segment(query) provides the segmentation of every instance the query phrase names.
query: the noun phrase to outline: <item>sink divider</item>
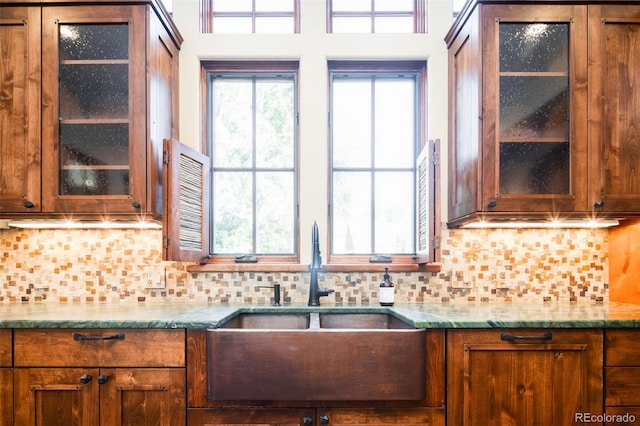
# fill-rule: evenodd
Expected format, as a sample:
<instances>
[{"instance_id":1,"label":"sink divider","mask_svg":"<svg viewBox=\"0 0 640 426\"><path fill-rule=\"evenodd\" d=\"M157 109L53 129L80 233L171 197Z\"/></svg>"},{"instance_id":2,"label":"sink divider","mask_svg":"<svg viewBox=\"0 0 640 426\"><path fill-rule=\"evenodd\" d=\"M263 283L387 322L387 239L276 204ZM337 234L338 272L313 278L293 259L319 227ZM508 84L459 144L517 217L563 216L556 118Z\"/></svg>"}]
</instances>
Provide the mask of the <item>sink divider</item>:
<instances>
[{"instance_id":1,"label":"sink divider","mask_svg":"<svg viewBox=\"0 0 640 426\"><path fill-rule=\"evenodd\" d=\"M311 312L309 315L309 328L312 329L319 329L320 327L320 316L318 312Z\"/></svg>"}]
</instances>

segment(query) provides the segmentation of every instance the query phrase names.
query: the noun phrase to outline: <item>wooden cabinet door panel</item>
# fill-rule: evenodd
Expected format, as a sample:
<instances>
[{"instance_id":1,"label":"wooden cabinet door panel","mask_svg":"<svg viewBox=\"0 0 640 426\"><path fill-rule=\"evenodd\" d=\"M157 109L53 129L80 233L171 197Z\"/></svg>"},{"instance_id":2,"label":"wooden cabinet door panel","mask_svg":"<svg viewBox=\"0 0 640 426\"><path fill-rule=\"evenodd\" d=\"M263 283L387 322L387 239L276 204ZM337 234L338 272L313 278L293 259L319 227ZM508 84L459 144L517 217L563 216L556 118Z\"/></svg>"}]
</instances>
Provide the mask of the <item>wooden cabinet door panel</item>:
<instances>
[{"instance_id":1,"label":"wooden cabinet door panel","mask_svg":"<svg viewBox=\"0 0 640 426\"><path fill-rule=\"evenodd\" d=\"M603 339L601 330L566 330L507 329L501 330L448 330L447 338L448 423L456 425L487 425L491 424L512 425L573 424L575 413L601 413L603 405L602 387Z\"/></svg>"},{"instance_id":2,"label":"wooden cabinet door panel","mask_svg":"<svg viewBox=\"0 0 640 426\"><path fill-rule=\"evenodd\" d=\"M146 211L146 89L146 7L134 5L94 5L67 7L42 7L42 155L50 160L42 163L42 197L43 211L60 213L112 213L135 214ZM126 34L129 48L125 57L115 56L113 60L109 55L102 57L103 49L91 48L92 53L82 57L69 59L63 55L64 32L72 32L103 25L127 28ZM123 106L114 101L114 108L108 99L126 99Z\"/></svg>"},{"instance_id":3,"label":"wooden cabinet door panel","mask_svg":"<svg viewBox=\"0 0 640 426\"><path fill-rule=\"evenodd\" d=\"M580 379L586 372L584 353L581 345L552 345L548 346L532 345L525 348L499 348L488 345L470 345L465 347L465 359L464 372L469 377L465 381L464 397L465 401L464 424L475 425L502 424L520 425L565 424L572 424L575 412L582 412L581 395L585 395L584 382Z\"/></svg>"},{"instance_id":4,"label":"wooden cabinet door panel","mask_svg":"<svg viewBox=\"0 0 640 426\"><path fill-rule=\"evenodd\" d=\"M97 378L98 374L98 369L64 368L41 368L25 369L19 368L14 370L15 424L27 426L36 426L52 424L87 426L98 426L98 406L99 391Z\"/></svg>"},{"instance_id":5,"label":"wooden cabinet door panel","mask_svg":"<svg viewBox=\"0 0 640 426\"><path fill-rule=\"evenodd\" d=\"M141 424L159 426L184 426L186 419L186 378L185 369L148 369L138 368L130 369L120 368L118 369L100 369L100 375L106 380L100 389L100 403L101 425L106 426Z\"/></svg>"},{"instance_id":6,"label":"wooden cabinet door panel","mask_svg":"<svg viewBox=\"0 0 640 426\"><path fill-rule=\"evenodd\" d=\"M2 56L0 63L0 81L2 85L0 91L0 213L31 212L39 212L41 207L40 179L40 42L41 20L39 7L4 7L0 8L0 49Z\"/></svg>"},{"instance_id":7,"label":"wooden cabinet door panel","mask_svg":"<svg viewBox=\"0 0 640 426\"><path fill-rule=\"evenodd\" d=\"M583 5L516 4L511 5L491 5L484 7L483 46L483 139L482 211L491 212L520 212L545 217L545 213L582 211L586 208L587 154L586 113L585 106L587 98L586 84L587 78L586 52L587 8ZM567 26L568 55L557 59L563 63L562 72L539 71L522 64L503 70L501 27L517 24L528 25L540 23L560 27ZM527 126L537 122L536 117L544 117L550 121L542 124L544 128L553 127L551 114L545 112L554 110L554 99L560 99L561 95L548 93L541 102L533 100L534 96L527 96L528 91L535 93L555 84L559 73L568 81L568 122L561 121L566 133L548 135ZM503 79L516 79L512 86L522 88L522 93L515 89L512 94L506 94ZM502 102L511 98L513 108L508 109L516 117L507 117L507 111L502 111ZM552 155L563 143L568 145L567 157ZM525 90L531 79L545 79L546 82ZM518 111L517 104L533 110ZM518 127L523 123L527 124L523 130ZM517 130L509 130L512 123ZM558 144L556 149L547 148ZM559 180L566 183L556 185Z\"/></svg>"},{"instance_id":8,"label":"wooden cabinet door panel","mask_svg":"<svg viewBox=\"0 0 640 426\"><path fill-rule=\"evenodd\" d=\"M589 5L589 117L591 142L593 147L590 157L591 186L589 191L594 202L602 201L602 207L596 207L596 211L640 213L640 108L636 89L640 83L640 5Z\"/></svg>"},{"instance_id":9,"label":"wooden cabinet door panel","mask_svg":"<svg viewBox=\"0 0 640 426\"><path fill-rule=\"evenodd\" d=\"M605 405L610 406L640 406L640 367L607 367L605 370Z\"/></svg>"},{"instance_id":10,"label":"wooden cabinet door panel","mask_svg":"<svg viewBox=\"0 0 640 426\"><path fill-rule=\"evenodd\" d=\"M619 329L615 330L605 330L605 358L606 366L640 366L640 343L638 331L633 329Z\"/></svg>"}]
</instances>

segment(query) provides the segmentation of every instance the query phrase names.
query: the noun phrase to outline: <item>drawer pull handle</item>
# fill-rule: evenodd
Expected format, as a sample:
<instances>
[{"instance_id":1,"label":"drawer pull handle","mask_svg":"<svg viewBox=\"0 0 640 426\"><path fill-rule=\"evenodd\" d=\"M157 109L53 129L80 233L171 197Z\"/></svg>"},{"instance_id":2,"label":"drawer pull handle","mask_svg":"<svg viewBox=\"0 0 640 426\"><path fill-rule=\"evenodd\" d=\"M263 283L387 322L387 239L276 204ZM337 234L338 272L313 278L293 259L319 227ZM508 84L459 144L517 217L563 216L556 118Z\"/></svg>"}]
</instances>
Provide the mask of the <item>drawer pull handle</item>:
<instances>
[{"instance_id":1,"label":"drawer pull handle","mask_svg":"<svg viewBox=\"0 0 640 426\"><path fill-rule=\"evenodd\" d=\"M552 335L551 331L541 335L523 336L525 335L513 335L506 333L501 333L501 340L506 341L520 341L543 340L552 340Z\"/></svg>"},{"instance_id":2,"label":"drawer pull handle","mask_svg":"<svg viewBox=\"0 0 640 426\"><path fill-rule=\"evenodd\" d=\"M114 340L124 340L125 336L124 333L119 333L114 335L106 336L89 336L83 335L79 333L74 333L73 336L74 341L91 341Z\"/></svg>"}]
</instances>

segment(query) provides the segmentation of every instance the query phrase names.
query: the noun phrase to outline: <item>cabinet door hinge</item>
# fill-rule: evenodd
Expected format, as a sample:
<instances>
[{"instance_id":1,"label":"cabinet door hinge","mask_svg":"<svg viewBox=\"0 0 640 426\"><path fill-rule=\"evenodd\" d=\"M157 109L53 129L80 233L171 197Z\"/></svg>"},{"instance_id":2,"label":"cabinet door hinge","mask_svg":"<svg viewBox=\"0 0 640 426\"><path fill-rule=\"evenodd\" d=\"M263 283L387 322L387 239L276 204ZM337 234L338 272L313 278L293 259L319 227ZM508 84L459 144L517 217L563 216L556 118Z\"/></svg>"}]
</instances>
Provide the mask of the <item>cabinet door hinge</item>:
<instances>
[{"instance_id":1,"label":"cabinet door hinge","mask_svg":"<svg viewBox=\"0 0 640 426\"><path fill-rule=\"evenodd\" d=\"M440 153L437 151L433 151L432 154L431 158L432 164L433 165L435 166L440 164Z\"/></svg>"},{"instance_id":2,"label":"cabinet door hinge","mask_svg":"<svg viewBox=\"0 0 640 426\"><path fill-rule=\"evenodd\" d=\"M168 235L163 235L163 248L168 249L169 247L169 239Z\"/></svg>"},{"instance_id":3,"label":"cabinet door hinge","mask_svg":"<svg viewBox=\"0 0 640 426\"><path fill-rule=\"evenodd\" d=\"M168 165L170 162L170 153L167 151L163 151L163 164Z\"/></svg>"},{"instance_id":4,"label":"cabinet door hinge","mask_svg":"<svg viewBox=\"0 0 640 426\"><path fill-rule=\"evenodd\" d=\"M436 249L434 250L440 249L441 239L441 237L439 236L433 236L431 239L431 245L432 249Z\"/></svg>"}]
</instances>

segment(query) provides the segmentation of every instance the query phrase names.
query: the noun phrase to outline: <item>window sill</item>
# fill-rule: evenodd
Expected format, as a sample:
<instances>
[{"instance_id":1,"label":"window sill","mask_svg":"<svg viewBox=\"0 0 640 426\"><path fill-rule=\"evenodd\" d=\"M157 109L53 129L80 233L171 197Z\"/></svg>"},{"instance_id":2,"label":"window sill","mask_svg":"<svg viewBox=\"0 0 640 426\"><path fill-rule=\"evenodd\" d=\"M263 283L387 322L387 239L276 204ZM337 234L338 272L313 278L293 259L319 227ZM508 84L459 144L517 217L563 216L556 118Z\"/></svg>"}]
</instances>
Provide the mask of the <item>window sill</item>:
<instances>
[{"instance_id":1,"label":"window sill","mask_svg":"<svg viewBox=\"0 0 640 426\"><path fill-rule=\"evenodd\" d=\"M309 264L264 263L238 264L227 263L223 264L217 263L209 263L207 264L198 264L190 265L186 268L188 272L288 272L294 273L299 272L309 272ZM322 272L378 272L383 271L385 267L388 267L390 272L421 272L436 273L442 271L442 263L435 263L418 264L366 263L368 264L359 263L347 264L349 263L331 264L325 264L322 268Z\"/></svg>"}]
</instances>

